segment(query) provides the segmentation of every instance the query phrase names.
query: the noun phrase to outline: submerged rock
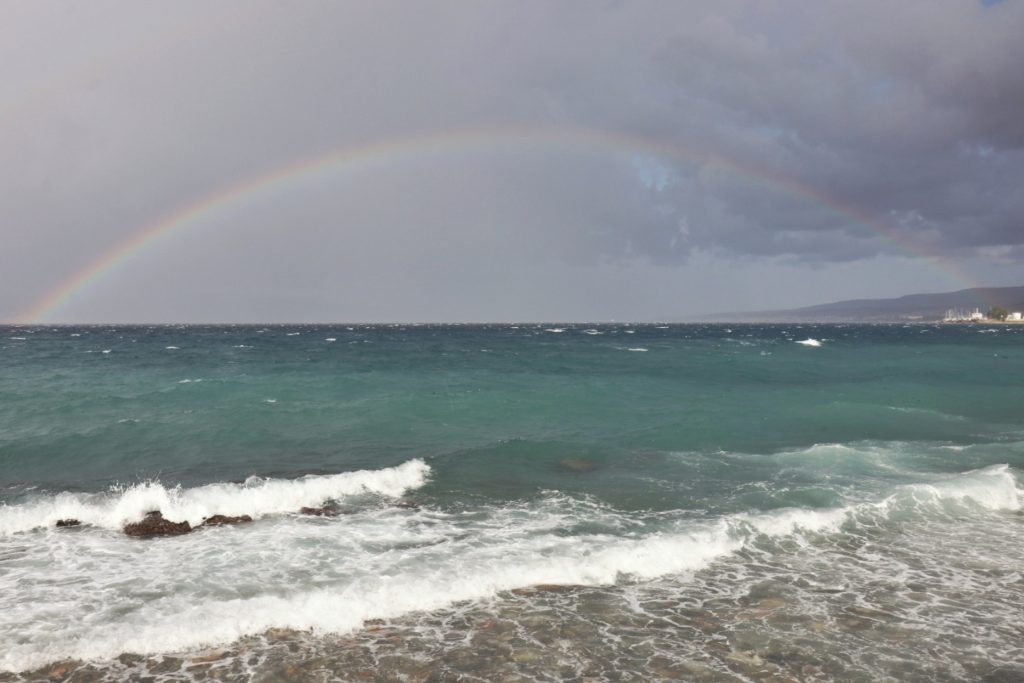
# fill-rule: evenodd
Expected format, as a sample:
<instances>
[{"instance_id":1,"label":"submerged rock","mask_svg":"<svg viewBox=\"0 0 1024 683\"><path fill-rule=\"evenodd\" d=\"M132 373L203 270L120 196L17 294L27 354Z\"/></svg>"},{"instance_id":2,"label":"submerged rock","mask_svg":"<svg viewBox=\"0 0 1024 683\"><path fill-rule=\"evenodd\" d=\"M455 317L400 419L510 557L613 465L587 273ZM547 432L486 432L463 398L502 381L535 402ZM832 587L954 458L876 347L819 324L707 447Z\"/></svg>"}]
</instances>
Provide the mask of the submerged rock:
<instances>
[{"instance_id":1,"label":"submerged rock","mask_svg":"<svg viewBox=\"0 0 1024 683\"><path fill-rule=\"evenodd\" d=\"M536 584L530 586L512 589L508 592L518 596L528 596L540 593L565 593L570 592L578 588L578 585L570 584Z\"/></svg>"},{"instance_id":2,"label":"submerged rock","mask_svg":"<svg viewBox=\"0 0 1024 683\"><path fill-rule=\"evenodd\" d=\"M160 511L149 512L142 521L125 525L123 530L126 535L140 537L179 535L188 533L193 530L187 521L177 523L164 519Z\"/></svg>"},{"instance_id":3,"label":"submerged rock","mask_svg":"<svg viewBox=\"0 0 1024 683\"><path fill-rule=\"evenodd\" d=\"M201 526L208 526L231 525L251 522L253 521L252 517L248 515L232 516L217 514L209 517L204 520Z\"/></svg>"},{"instance_id":4,"label":"submerged rock","mask_svg":"<svg viewBox=\"0 0 1024 683\"><path fill-rule=\"evenodd\" d=\"M342 509L336 506L326 505L328 506L316 507L303 507L299 509L299 514L311 516L319 516L334 517L343 513Z\"/></svg>"},{"instance_id":5,"label":"submerged rock","mask_svg":"<svg viewBox=\"0 0 1024 683\"><path fill-rule=\"evenodd\" d=\"M81 522L77 519L71 518L66 519L58 519L55 525L57 527L76 527L81 525Z\"/></svg>"},{"instance_id":6,"label":"submerged rock","mask_svg":"<svg viewBox=\"0 0 1024 683\"><path fill-rule=\"evenodd\" d=\"M576 472L582 473L589 472L596 469L597 465L593 461L578 457L571 457L560 460L559 465L566 469Z\"/></svg>"}]
</instances>

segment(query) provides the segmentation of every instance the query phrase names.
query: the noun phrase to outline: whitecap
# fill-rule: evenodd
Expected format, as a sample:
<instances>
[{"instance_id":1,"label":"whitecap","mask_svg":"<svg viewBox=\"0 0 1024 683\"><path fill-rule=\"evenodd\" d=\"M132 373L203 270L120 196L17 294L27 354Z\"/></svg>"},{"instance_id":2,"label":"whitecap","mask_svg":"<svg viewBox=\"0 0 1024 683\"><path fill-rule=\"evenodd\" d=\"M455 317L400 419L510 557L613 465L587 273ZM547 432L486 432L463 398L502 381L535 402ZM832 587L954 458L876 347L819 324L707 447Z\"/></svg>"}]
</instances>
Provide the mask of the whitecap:
<instances>
[{"instance_id":1,"label":"whitecap","mask_svg":"<svg viewBox=\"0 0 1024 683\"><path fill-rule=\"evenodd\" d=\"M160 510L167 519L187 521L195 527L214 514L234 516L246 514L255 518L297 511L302 507L322 505L326 501L368 492L394 497L426 484L431 468L421 460L414 459L397 466L375 470L362 470L329 475L310 475L296 479L266 479L251 477L243 483L215 483L193 488L167 487L156 481L112 489L109 493L91 494L65 492L21 505L0 506L0 536L20 533L43 527L52 527L59 519L74 518L86 525L119 531L126 523L141 520L149 511Z\"/></svg>"},{"instance_id":2,"label":"whitecap","mask_svg":"<svg viewBox=\"0 0 1024 683\"><path fill-rule=\"evenodd\" d=\"M813 347L818 347L822 346L822 341L812 338L806 338L808 339L796 341L795 343L806 346Z\"/></svg>"},{"instance_id":3,"label":"whitecap","mask_svg":"<svg viewBox=\"0 0 1024 683\"><path fill-rule=\"evenodd\" d=\"M336 521L277 514L368 491L394 497L427 483L430 469L418 459L396 467L287 481L251 478L243 484L215 484L181 491L147 483L104 497L65 493L38 503L0 508L0 531L22 518L19 530L50 525L57 519L71 516L93 525L113 528L152 509L161 509L168 519L200 520L211 514L251 514L259 523L143 543L115 534L65 534L48 531L47 542L32 544L32 551L53 560L47 571L63 581L31 581L18 589L22 608L0 615L0 670L25 671L62 659L112 658L123 652L172 652L225 643L275 627L338 634L360 628L366 621L432 610L533 585L612 585L671 576L686 577L731 554L769 538L789 538L804 546L815 535L841 533L860 524L874 529L880 520L928 515L937 507L955 510L1020 509L1015 479L1004 465L901 488L883 501L820 509L793 508L725 516L716 520L658 518L657 530L619 535L607 533L565 534L579 523L633 530L635 513L623 513L596 501L547 492L536 503L460 511L369 509ZM94 604L101 600L111 616L97 615ZM141 589L127 595L126 585Z\"/></svg>"}]
</instances>

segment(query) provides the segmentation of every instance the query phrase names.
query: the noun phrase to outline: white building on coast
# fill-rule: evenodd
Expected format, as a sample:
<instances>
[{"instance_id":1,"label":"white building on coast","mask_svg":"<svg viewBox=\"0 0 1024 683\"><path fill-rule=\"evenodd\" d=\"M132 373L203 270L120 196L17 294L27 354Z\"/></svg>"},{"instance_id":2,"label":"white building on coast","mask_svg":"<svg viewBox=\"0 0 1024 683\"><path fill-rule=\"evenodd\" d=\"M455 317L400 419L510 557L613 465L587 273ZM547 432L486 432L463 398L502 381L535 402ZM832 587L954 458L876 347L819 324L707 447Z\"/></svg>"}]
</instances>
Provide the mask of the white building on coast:
<instances>
[{"instance_id":1,"label":"white building on coast","mask_svg":"<svg viewBox=\"0 0 1024 683\"><path fill-rule=\"evenodd\" d=\"M965 309L948 309L944 318L942 322L967 322L984 320L985 317L977 307L972 312Z\"/></svg>"}]
</instances>

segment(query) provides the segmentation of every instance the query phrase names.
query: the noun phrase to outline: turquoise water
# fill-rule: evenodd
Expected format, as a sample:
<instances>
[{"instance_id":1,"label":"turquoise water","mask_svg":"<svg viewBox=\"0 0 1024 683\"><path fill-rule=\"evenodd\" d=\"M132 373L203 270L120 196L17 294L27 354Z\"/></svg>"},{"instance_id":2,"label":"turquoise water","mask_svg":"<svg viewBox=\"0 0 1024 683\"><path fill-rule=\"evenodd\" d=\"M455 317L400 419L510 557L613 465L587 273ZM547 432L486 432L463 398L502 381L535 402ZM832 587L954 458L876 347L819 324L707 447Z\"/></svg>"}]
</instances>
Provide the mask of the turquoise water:
<instances>
[{"instance_id":1,"label":"turquoise water","mask_svg":"<svg viewBox=\"0 0 1024 683\"><path fill-rule=\"evenodd\" d=\"M363 650L339 648L339 637L373 639L367 619L406 633L395 655L429 663L424 673L543 680L759 679L774 676L955 681L1024 674L1024 640L1015 624L1024 610L1021 473L1024 466L1024 327L961 325L520 325L474 326L0 327L0 670L27 671L65 661L117 679L143 674L114 658L124 653L190 661L211 647L246 648L260 656L225 656L242 678L316 660L349 661ZM250 514L254 523L147 541L126 538L119 528L154 509L196 525L211 514ZM508 657L466 657L452 643L478 636L466 614L509 625ZM590 626L520 662L531 618L542 612L564 631L578 622ZM347 514L329 519L297 515L300 507L338 504ZM267 638L276 629L291 629L290 651ZM371 676L413 676L374 662ZM673 638L664 620L704 635ZM593 663L610 650L623 652L613 667ZM72 530L53 528L57 520L73 517L84 524ZM530 589L548 583L569 587L562 591ZM903 654L885 649L899 636ZM652 653L630 659L644 642Z\"/></svg>"}]
</instances>

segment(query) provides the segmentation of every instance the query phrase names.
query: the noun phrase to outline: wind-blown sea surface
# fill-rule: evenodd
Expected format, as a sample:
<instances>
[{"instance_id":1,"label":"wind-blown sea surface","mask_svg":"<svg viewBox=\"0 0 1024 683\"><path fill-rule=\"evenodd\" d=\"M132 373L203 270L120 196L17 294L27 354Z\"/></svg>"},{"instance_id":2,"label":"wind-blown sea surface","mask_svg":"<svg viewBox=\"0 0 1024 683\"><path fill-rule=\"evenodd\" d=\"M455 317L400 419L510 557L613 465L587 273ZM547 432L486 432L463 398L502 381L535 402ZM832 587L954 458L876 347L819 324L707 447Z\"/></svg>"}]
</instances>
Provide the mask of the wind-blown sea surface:
<instances>
[{"instance_id":1,"label":"wind-blown sea surface","mask_svg":"<svg viewBox=\"0 0 1024 683\"><path fill-rule=\"evenodd\" d=\"M0 679L95 680L698 681L1024 681L1024 327L971 325L505 325L475 326L310 326L0 327L0 673ZM184 536L131 538L121 528L155 510L196 527L211 515L252 516L250 523L198 528Z\"/></svg>"}]
</instances>

